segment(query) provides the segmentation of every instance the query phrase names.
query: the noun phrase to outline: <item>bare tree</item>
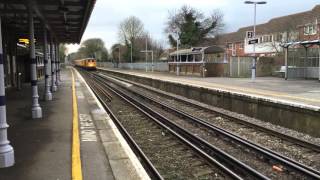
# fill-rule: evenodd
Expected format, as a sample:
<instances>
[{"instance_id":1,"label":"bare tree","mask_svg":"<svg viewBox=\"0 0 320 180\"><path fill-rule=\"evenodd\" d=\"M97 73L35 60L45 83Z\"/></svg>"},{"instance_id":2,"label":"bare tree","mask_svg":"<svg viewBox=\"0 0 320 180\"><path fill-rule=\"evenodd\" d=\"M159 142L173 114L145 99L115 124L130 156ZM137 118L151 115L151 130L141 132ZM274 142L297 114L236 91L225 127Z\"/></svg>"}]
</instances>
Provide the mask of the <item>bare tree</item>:
<instances>
[{"instance_id":1,"label":"bare tree","mask_svg":"<svg viewBox=\"0 0 320 180\"><path fill-rule=\"evenodd\" d=\"M124 56L125 56L125 59L128 60L131 54L131 49L132 47L133 58L134 60L138 58L139 54L139 52L136 47L135 44L136 40L145 34L144 30L144 26L140 19L134 16L130 16L121 22L119 26L119 30L118 34L120 42L124 44L125 44L127 50Z\"/></svg>"},{"instance_id":2,"label":"bare tree","mask_svg":"<svg viewBox=\"0 0 320 180\"><path fill-rule=\"evenodd\" d=\"M268 43L265 44L266 47L269 47L273 49L276 53L280 53L282 48L278 45L281 43L285 43L290 42L297 41L299 37L298 38L298 33L299 33L297 28L299 24L294 17L295 16L288 16L283 19L274 19L269 22L270 26L272 26L271 30L274 31L276 30L277 32L276 33L272 33L273 37L273 38L272 42Z\"/></svg>"},{"instance_id":3,"label":"bare tree","mask_svg":"<svg viewBox=\"0 0 320 180\"><path fill-rule=\"evenodd\" d=\"M125 43L133 43L134 40L139 37L143 35L144 31L144 26L140 19L134 16L132 16L127 18L120 23L119 30L119 34L118 32L120 42Z\"/></svg>"}]
</instances>

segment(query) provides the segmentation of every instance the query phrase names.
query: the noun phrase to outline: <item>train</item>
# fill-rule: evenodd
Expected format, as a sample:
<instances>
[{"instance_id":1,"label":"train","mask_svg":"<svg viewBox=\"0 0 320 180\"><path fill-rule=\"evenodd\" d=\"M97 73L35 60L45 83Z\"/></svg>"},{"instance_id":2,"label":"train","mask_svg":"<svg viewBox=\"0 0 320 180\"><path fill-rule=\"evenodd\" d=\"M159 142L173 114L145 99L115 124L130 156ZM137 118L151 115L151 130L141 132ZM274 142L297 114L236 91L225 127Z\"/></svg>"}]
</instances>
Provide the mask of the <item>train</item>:
<instances>
[{"instance_id":1,"label":"train","mask_svg":"<svg viewBox=\"0 0 320 180\"><path fill-rule=\"evenodd\" d=\"M74 65L77 67L79 67L83 69L90 70L96 70L96 59L92 58L84 58L86 59L82 59L74 60Z\"/></svg>"}]
</instances>

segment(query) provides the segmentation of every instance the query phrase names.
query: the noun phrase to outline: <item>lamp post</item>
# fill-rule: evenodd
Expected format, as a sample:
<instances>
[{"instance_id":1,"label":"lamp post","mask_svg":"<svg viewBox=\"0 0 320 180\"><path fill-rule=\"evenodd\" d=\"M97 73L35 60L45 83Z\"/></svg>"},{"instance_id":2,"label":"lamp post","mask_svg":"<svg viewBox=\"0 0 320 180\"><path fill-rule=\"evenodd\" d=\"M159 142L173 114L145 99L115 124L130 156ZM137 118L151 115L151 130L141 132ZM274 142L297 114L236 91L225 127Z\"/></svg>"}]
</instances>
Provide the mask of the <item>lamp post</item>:
<instances>
[{"instance_id":1,"label":"lamp post","mask_svg":"<svg viewBox=\"0 0 320 180\"><path fill-rule=\"evenodd\" d=\"M133 55L132 57L133 49L132 51L133 47L132 42L131 43L131 57L130 55L131 59L131 71L133 68Z\"/></svg>"},{"instance_id":2,"label":"lamp post","mask_svg":"<svg viewBox=\"0 0 320 180\"><path fill-rule=\"evenodd\" d=\"M253 4L254 6L254 18L253 35L254 40L256 37L256 5L259 4L266 4L266 2L264 1L246 1L243 3L248 4ZM253 52L252 69L252 74L251 78L254 83L256 76L256 61L255 46L255 42L253 45Z\"/></svg>"},{"instance_id":3,"label":"lamp post","mask_svg":"<svg viewBox=\"0 0 320 180\"><path fill-rule=\"evenodd\" d=\"M179 57L179 38L177 38L177 49L176 54L177 56L176 60L177 58L177 64L176 62L177 68L176 66L177 70L176 71L178 72L176 72L178 77L180 73L180 69L179 64L181 61L181 59Z\"/></svg>"},{"instance_id":4,"label":"lamp post","mask_svg":"<svg viewBox=\"0 0 320 180\"><path fill-rule=\"evenodd\" d=\"M147 58L148 54L148 35L146 35L146 43L145 56L146 60L145 58L146 62L145 63L146 73L148 71L147 60L148 56Z\"/></svg>"},{"instance_id":5,"label":"lamp post","mask_svg":"<svg viewBox=\"0 0 320 180\"><path fill-rule=\"evenodd\" d=\"M120 63L121 55L120 50L121 48L119 43L118 50L119 48L119 57L118 66Z\"/></svg>"}]
</instances>

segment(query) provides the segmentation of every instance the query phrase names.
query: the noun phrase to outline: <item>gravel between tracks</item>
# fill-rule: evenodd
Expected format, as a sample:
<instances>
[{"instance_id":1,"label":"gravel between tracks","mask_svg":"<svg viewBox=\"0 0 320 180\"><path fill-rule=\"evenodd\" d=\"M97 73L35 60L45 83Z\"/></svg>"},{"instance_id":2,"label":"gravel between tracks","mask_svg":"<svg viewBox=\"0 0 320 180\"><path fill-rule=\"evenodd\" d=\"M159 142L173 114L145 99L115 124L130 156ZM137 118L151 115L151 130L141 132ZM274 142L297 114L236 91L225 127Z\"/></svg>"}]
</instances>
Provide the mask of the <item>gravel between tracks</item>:
<instances>
[{"instance_id":1,"label":"gravel between tracks","mask_svg":"<svg viewBox=\"0 0 320 180\"><path fill-rule=\"evenodd\" d=\"M207 121L208 122L238 135L245 139L246 139L280 153L284 155L297 161L307 165L315 169L320 170L320 153L314 151L286 141L274 136L253 128L244 125L228 119L217 116L211 112L207 110L196 107L191 107L191 106L173 99L174 98L169 99L164 96L136 86L132 86L131 89L140 91L147 95L154 97L163 102L173 107L177 107L178 108L189 114ZM274 125L270 123L260 121L256 119L224 110L218 109L219 112L223 111L235 115L240 118L246 121L257 124L282 133L291 135L293 134L296 136L292 136L317 144L320 142L318 138L314 138L308 135L303 134L283 127ZM211 109L217 110L217 108L210 106L197 102L193 102L203 106L207 107ZM182 98L189 101L191 99Z\"/></svg>"},{"instance_id":2,"label":"gravel between tracks","mask_svg":"<svg viewBox=\"0 0 320 180\"><path fill-rule=\"evenodd\" d=\"M153 110L155 110L174 122L186 129L187 129L195 135L205 140L215 146L219 148L248 165L252 167L260 172L273 179L303 179L303 177L296 173L284 170L284 172L282 173L277 172L272 169L272 165L280 166L277 164L272 164L275 162L270 162L260 155L256 153L251 151L245 147L231 141L227 138L221 136L213 131L207 129L196 125L194 123L190 123L184 119L177 116L170 112L166 111L160 107L156 106L152 104L148 103ZM125 91L127 95L134 97L135 95L128 91L122 88L121 89ZM140 97L135 97L138 101L142 102L147 100ZM164 101L163 96L160 100ZM114 88L120 89L119 86ZM145 96L146 92L143 91Z\"/></svg>"},{"instance_id":3,"label":"gravel between tracks","mask_svg":"<svg viewBox=\"0 0 320 180\"><path fill-rule=\"evenodd\" d=\"M218 169L210 165L204 160L198 157L197 154L175 137L165 130L161 128L153 122L146 116L130 105L119 98L114 94L110 92L113 96L112 101L107 103L110 108L116 115L126 129L161 174L166 179L231 179L226 176Z\"/></svg>"}]
</instances>

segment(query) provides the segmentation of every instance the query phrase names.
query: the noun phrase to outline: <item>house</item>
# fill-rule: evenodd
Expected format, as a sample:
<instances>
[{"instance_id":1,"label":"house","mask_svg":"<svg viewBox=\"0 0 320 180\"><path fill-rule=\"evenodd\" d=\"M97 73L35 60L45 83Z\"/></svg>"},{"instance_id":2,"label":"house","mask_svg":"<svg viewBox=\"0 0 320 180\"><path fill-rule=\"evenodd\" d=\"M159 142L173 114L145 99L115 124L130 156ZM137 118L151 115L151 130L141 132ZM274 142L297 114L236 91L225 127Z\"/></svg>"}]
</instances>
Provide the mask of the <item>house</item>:
<instances>
[{"instance_id":1,"label":"house","mask_svg":"<svg viewBox=\"0 0 320 180\"><path fill-rule=\"evenodd\" d=\"M274 18L266 23L256 25L256 38L258 39L258 43L255 45L255 49L256 55L261 56L273 56L282 51L280 44L282 42L289 42L307 40L312 40L319 39L320 21L320 5L316 5L312 10L308 11L285 16ZM227 57L236 56L252 56L253 52L253 45L248 44L249 39L246 38L246 31L253 31L253 26L247 26L249 27L244 27L235 32L220 35L216 40L218 41L218 44L226 46L226 51Z\"/></svg>"}]
</instances>

